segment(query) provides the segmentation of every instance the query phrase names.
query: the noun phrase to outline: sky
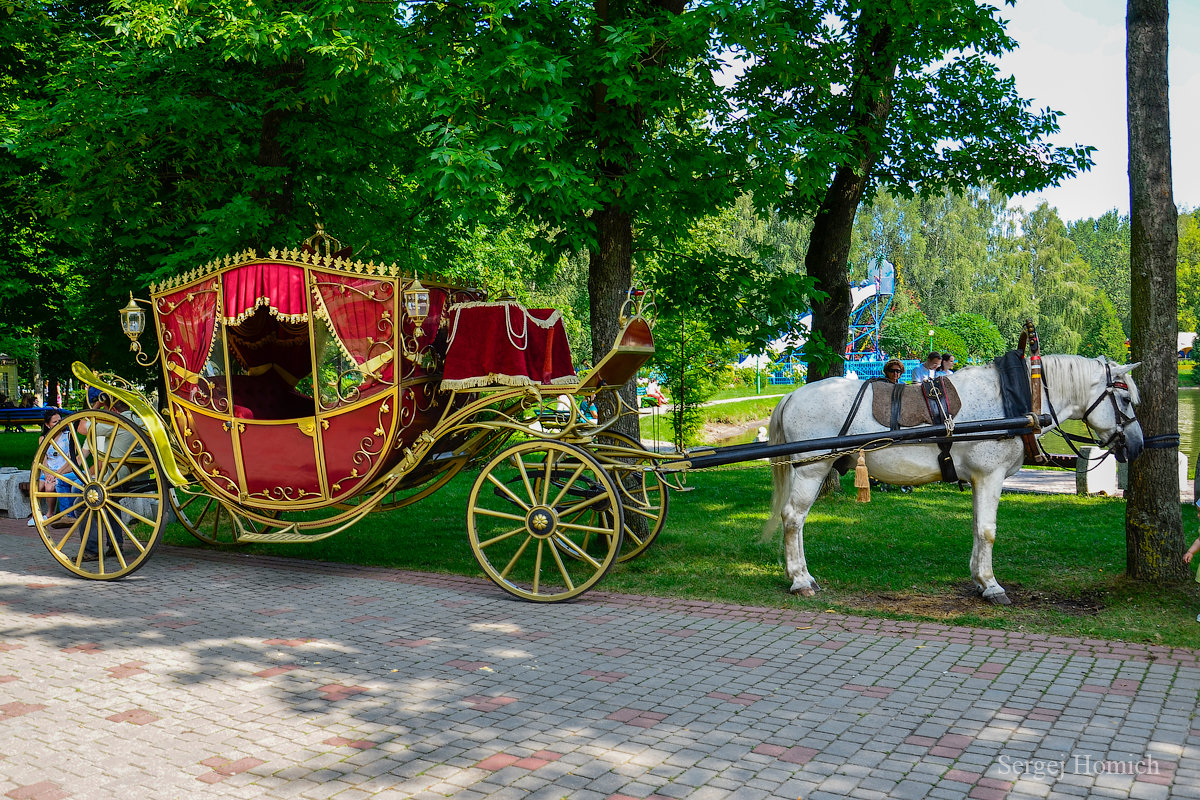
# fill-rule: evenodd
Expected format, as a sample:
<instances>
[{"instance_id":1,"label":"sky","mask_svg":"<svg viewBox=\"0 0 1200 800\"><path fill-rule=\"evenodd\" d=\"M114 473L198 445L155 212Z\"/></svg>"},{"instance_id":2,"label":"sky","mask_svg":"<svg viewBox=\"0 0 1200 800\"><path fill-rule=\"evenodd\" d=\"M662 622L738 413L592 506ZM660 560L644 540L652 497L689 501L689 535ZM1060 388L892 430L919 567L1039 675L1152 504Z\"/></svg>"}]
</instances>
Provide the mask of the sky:
<instances>
[{"instance_id":1,"label":"sky","mask_svg":"<svg viewBox=\"0 0 1200 800\"><path fill-rule=\"evenodd\" d=\"M1015 76L1018 93L1032 100L1035 108L1048 107L1063 112L1055 143L1094 145L1093 169L1054 188L1013 199L1013 204L1032 209L1043 199L1056 209L1064 222L1096 217L1115 207L1122 215L1129 211L1125 69L1125 0L1018 0L1016 7L1002 6L1001 16L1010 21L1008 32L1020 45L999 62L1002 74ZM1170 4L1168 59L1174 200L1180 210L1200 208L1200 147L1195 134L1200 130L1200 0L1173 0Z\"/></svg>"}]
</instances>

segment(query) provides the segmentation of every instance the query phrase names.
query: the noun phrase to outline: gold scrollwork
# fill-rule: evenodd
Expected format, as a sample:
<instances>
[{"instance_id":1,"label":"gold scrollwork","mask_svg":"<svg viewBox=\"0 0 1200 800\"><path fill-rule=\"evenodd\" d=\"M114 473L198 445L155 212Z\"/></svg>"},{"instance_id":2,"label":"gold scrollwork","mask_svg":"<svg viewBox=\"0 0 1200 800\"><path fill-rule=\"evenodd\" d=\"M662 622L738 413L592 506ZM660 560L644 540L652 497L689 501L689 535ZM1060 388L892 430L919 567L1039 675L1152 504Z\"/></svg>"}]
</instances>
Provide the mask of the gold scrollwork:
<instances>
[{"instance_id":1,"label":"gold scrollwork","mask_svg":"<svg viewBox=\"0 0 1200 800\"><path fill-rule=\"evenodd\" d=\"M385 423L385 418L391 411L390 405L386 400L380 404L377 420L377 426L371 436L362 437L358 448L352 456L352 462L358 466L354 467L349 474L331 482L331 489L334 494L340 493L342 484L347 481L357 479L360 475L359 467L363 468L364 472L369 471L377 458L383 451L386 445L385 435L387 427ZM327 421L323 420L323 426L328 427Z\"/></svg>"}]
</instances>

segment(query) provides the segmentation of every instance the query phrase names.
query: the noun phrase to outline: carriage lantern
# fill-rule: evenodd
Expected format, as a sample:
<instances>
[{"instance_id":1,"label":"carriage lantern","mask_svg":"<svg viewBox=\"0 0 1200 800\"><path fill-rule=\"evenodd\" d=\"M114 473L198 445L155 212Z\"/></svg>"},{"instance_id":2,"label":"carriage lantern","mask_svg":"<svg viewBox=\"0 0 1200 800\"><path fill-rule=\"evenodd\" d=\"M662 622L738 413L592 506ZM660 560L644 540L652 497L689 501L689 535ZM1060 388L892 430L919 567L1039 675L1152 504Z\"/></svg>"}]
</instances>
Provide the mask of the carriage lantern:
<instances>
[{"instance_id":1,"label":"carriage lantern","mask_svg":"<svg viewBox=\"0 0 1200 800\"><path fill-rule=\"evenodd\" d=\"M415 327L414 335L419 337L422 333L421 326L429 314L430 306L430 294L428 289L421 284L419 277L414 274L414 281L404 290L404 297L407 316L411 318Z\"/></svg>"},{"instance_id":2,"label":"carriage lantern","mask_svg":"<svg viewBox=\"0 0 1200 800\"><path fill-rule=\"evenodd\" d=\"M145 315L130 292L129 304L120 310L120 318L122 329L131 341L131 351L137 352L141 350L138 339L145 327Z\"/></svg>"}]
</instances>

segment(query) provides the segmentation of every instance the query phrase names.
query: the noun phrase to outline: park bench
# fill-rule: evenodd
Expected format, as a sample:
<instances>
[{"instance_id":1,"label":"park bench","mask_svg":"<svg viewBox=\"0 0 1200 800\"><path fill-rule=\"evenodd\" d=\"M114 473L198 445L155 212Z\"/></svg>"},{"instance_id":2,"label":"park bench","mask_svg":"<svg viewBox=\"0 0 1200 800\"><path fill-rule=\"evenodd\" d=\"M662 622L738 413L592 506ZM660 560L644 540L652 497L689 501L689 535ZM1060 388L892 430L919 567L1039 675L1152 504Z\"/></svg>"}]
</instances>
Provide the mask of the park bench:
<instances>
[{"instance_id":1,"label":"park bench","mask_svg":"<svg viewBox=\"0 0 1200 800\"><path fill-rule=\"evenodd\" d=\"M0 408L0 424L5 432L22 432L27 425L40 425L49 407L34 407L30 408ZM62 409L54 409L65 415L70 412Z\"/></svg>"}]
</instances>

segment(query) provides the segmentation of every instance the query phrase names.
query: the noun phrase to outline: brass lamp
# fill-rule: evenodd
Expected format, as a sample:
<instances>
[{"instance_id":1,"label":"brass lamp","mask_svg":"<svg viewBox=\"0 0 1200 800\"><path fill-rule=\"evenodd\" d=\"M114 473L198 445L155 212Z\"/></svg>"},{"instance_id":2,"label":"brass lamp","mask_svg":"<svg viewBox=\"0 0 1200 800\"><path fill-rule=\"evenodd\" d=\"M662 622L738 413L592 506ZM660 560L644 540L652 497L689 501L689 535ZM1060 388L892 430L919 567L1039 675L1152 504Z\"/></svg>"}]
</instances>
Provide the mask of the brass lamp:
<instances>
[{"instance_id":1,"label":"brass lamp","mask_svg":"<svg viewBox=\"0 0 1200 800\"><path fill-rule=\"evenodd\" d=\"M419 277L414 274L414 280L404 291L404 297L406 314L413 322L415 328L414 335L418 337L422 335L422 325L429 313L430 307L430 294L428 289L421 284Z\"/></svg>"},{"instance_id":2,"label":"brass lamp","mask_svg":"<svg viewBox=\"0 0 1200 800\"><path fill-rule=\"evenodd\" d=\"M130 293L129 304L120 310L120 320L122 329L131 342L131 352L140 353L141 349L138 339L145 328L145 314Z\"/></svg>"}]
</instances>

